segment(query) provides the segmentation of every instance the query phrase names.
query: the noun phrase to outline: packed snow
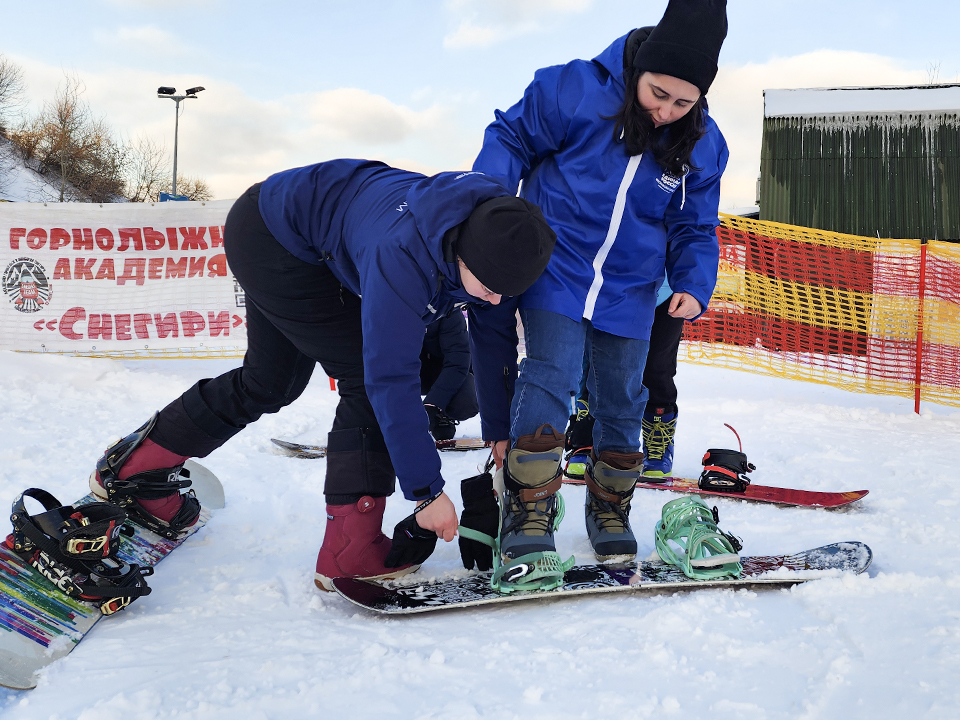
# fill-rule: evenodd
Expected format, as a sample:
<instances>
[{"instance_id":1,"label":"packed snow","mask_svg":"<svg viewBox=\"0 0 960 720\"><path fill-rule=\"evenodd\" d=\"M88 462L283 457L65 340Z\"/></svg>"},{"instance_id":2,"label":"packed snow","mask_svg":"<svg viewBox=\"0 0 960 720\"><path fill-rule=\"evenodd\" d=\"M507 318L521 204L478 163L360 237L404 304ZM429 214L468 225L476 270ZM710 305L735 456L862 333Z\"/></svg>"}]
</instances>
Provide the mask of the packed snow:
<instances>
[{"instance_id":1,"label":"packed snow","mask_svg":"<svg viewBox=\"0 0 960 720\"><path fill-rule=\"evenodd\" d=\"M869 113L873 114L915 112L960 112L960 85L943 86L889 87L858 88L772 89L764 90L764 117L794 116L832 114Z\"/></svg>"},{"instance_id":2,"label":"packed snow","mask_svg":"<svg viewBox=\"0 0 960 720\"><path fill-rule=\"evenodd\" d=\"M337 399L320 371L297 403L256 423L202 462L223 480L228 502L205 527L159 566L150 581L154 593L98 625L73 653L49 667L33 692L0 691L0 715L12 719L136 720L142 718L610 718L955 718L960 716L960 571L954 534L960 494L956 471L960 410L928 405L918 417L907 399L852 394L828 387L682 364L676 473L695 477L706 447L737 447L724 421L736 427L757 470L753 482L822 491L870 489L867 498L840 512L719 500L721 527L742 537L748 555L790 552L844 540L863 540L874 549L874 562L867 574L818 580L789 589L618 594L393 618L370 614L313 586L313 568L324 529L323 460L301 460L274 455L270 437L323 442ZM201 377L225 371L234 361L116 361L0 353L0 497L6 503L27 486L44 487L66 502L85 493L87 473L108 443L133 429ZM557 537L560 554L594 562L582 520L583 488L563 487L568 512ZM643 557L653 552L654 524L671 493L640 489L631 514ZM459 504L459 479L475 474L485 452L442 455L449 492ZM441 545L420 571L423 578L464 575L456 544ZM413 509L398 493L389 500L384 526L387 531ZM479 422L461 424L460 435L475 435Z\"/></svg>"}]
</instances>

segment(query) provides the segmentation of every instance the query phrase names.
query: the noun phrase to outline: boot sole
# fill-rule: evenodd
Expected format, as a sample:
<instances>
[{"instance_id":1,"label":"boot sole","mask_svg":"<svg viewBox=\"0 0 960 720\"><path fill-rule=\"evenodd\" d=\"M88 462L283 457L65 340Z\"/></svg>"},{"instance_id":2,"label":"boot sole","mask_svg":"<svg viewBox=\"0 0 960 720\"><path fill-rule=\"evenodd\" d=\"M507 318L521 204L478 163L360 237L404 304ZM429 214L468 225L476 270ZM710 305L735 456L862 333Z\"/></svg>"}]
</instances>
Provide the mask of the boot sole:
<instances>
[{"instance_id":1,"label":"boot sole","mask_svg":"<svg viewBox=\"0 0 960 720\"><path fill-rule=\"evenodd\" d=\"M393 579L415 572L420 568L420 565L413 565L408 568L402 569L379 575L356 578L357 579L368 581L375 581ZM322 575L316 572L314 582L318 589L325 592L334 592L333 578Z\"/></svg>"}]
</instances>

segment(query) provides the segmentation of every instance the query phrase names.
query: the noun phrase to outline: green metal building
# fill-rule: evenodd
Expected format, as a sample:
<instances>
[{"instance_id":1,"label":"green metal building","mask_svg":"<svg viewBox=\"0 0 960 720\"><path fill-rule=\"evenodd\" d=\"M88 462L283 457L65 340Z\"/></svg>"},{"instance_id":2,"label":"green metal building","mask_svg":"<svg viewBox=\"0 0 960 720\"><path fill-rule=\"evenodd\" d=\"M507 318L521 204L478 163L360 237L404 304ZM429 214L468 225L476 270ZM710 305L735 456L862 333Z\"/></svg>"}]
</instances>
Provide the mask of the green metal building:
<instances>
[{"instance_id":1,"label":"green metal building","mask_svg":"<svg viewBox=\"0 0 960 720\"><path fill-rule=\"evenodd\" d=\"M960 240L960 84L926 86L787 90L766 90L759 190L760 219L864 236Z\"/></svg>"}]
</instances>

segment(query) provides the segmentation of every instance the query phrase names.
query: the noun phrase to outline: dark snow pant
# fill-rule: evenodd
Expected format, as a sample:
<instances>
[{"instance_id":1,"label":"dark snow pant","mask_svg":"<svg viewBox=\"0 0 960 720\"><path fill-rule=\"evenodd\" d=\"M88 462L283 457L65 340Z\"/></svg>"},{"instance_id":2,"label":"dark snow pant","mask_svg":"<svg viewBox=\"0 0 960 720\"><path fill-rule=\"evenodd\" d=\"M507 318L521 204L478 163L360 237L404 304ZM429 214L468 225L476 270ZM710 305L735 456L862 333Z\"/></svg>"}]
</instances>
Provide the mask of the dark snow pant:
<instances>
[{"instance_id":1,"label":"dark snow pant","mask_svg":"<svg viewBox=\"0 0 960 720\"><path fill-rule=\"evenodd\" d=\"M325 264L315 265L299 260L282 247L265 226L258 208L259 183L242 195L232 207L225 223L224 246L230 269L245 291L248 347L241 367L217 377L201 380L163 410L149 439L179 455L204 457L266 413L274 413L296 400L306 388L316 363L337 382L340 399L328 441L327 467L324 491L328 503L338 505L354 502L364 495L387 496L395 491L395 474L386 445L364 387L360 299L344 288Z\"/></svg>"},{"instance_id":2,"label":"dark snow pant","mask_svg":"<svg viewBox=\"0 0 960 720\"><path fill-rule=\"evenodd\" d=\"M657 306L652 327L649 350L643 376L643 383L650 393L647 402L647 408L676 406L678 393L674 380L677 370L677 355L685 321L681 318L674 318L668 314L669 299Z\"/></svg>"}]
</instances>

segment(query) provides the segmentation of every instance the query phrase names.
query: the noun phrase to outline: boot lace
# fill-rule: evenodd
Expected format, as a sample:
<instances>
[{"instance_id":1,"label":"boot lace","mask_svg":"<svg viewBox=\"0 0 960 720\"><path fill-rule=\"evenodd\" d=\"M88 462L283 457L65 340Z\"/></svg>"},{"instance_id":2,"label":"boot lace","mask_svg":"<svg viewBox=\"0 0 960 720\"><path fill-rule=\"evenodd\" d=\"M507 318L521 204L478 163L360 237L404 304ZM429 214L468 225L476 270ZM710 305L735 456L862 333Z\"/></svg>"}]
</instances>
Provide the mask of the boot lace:
<instances>
[{"instance_id":1,"label":"boot lace","mask_svg":"<svg viewBox=\"0 0 960 720\"><path fill-rule=\"evenodd\" d=\"M641 422L644 445L648 458L659 460L663 458L669 446L674 441L677 417L668 422L654 423L642 418Z\"/></svg>"},{"instance_id":2,"label":"boot lace","mask_svg":"<svg viewBox=\"0 0 960 720\"><path fill-rule=\"evenodd\" d=\"M527 503L520 502L512 493L508 493L511 520L508 526L504 529L503 533L520 532L527 534L538 531L545 535L558 527L563 518L565 511L561 496L552 496L543 500Z\"/></svg>"},{"instance_id":3,"label":"boot lace","mask_svg":"<svg viewBox=\"0 0 960 720\"><path fill-rule=\"evenodd\" d=\"M626 498L618 502L613 502L604 500L591 494L590 499L591 510L600 529L604 531L615 530L624 531L628 526L628 517L630 509L630 498Z\"/></svg>"}]
</instances>

